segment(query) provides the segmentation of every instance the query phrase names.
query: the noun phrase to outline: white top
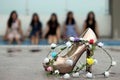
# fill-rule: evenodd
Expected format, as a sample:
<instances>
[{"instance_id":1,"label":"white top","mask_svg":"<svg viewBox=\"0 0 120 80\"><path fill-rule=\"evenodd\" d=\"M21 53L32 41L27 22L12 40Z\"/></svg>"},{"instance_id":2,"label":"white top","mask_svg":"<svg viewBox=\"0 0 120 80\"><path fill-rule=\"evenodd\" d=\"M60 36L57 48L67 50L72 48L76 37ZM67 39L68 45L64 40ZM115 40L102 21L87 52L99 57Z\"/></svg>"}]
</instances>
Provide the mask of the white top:
<instances>
[{"instance_id":1,"label":"white top","mask_svg":"<svg viewBox=\"0 0 120 80\"><path fill-rule=\"evenodd\" d=\"M18 34L19 32L18 33L19 23L17 19L16 21L12 23L10 31L11 32L14 34Z\"/></svg>"}]
</instances>

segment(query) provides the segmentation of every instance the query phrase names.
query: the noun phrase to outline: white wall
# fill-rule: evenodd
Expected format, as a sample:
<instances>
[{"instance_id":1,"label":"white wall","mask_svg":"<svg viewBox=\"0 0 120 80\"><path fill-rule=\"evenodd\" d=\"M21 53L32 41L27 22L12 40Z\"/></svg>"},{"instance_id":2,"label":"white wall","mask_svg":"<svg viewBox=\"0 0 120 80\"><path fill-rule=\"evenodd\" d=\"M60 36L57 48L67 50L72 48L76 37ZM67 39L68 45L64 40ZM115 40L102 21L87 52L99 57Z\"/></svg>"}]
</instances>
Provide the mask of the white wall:
<instances>
[{"instance_id":1,"label":"white wall","mask_svg":"<svg viewBox=\"0 0 120 80\"><path fill-rule=\"evenodd\" d=\"M96 16L97 21L99 29L100 35L100 36L104 36L108 37L111 36L111 16L109 15L102 15L100 16ZM9 15L0 15L0 36L3 36L5 33L6 29L6 25ZM28 27L31 20L31 16L21 15L19 17L20 21L21 20L23 32L26 33L26 31ZM80 31L82 28L83 23L86 18L86 15L78 15L80 16L75 16L75 18L78 24ZM40 19L43 24L43 30L45 27L46 23L49 19L50 16L48 15L40 15ZM61 25L62 25L65 19L65 16L61 15L58 15L58 18Z\"/></svg>"},{"instance_id":2,"label":"white wall","mask_svg":"<svg viewBox=\"0 0 120 80\"><path fill-rule=\"evenodd\" d=\"M35 12L42 14L47 14L47 15L53 12L54 12L58 14L63 14L70 10L74 12L76 14L83 14L83 15L89 12L90 11L94 11L96 15L97 14L101 15L108 14L109 14L109 0L10 0L10 4L8 1L9 0L0 0L0 14L11 14L9 13L13 10L15 10L20 14L33 14Z\"/></svg>"}]
</instances>

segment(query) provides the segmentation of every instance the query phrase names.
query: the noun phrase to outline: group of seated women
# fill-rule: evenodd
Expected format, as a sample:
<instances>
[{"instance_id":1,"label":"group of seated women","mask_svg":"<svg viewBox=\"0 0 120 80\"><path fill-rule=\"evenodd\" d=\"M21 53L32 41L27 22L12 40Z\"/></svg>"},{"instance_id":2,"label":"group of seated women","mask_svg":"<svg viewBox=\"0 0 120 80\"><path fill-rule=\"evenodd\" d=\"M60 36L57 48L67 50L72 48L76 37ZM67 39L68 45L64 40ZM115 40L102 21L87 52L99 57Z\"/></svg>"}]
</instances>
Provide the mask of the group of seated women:
<instances>
[{"instance_id":1,"label":"group of seated women","mask_svg":"<svg viewBox=\"0 0 120 80\"><path fill-rule=\"evenodd\" d=\"M74 18L73 12L71 12L71 11L67 13L67 16L63 26L60 25L58 19L57 20L57 16L54 12L51 16L46 25L46 27L44 31L42 30L42 26L43 27L40 19L39 18L38 14L36 13L33 14L31 22L30 22L28 30L26 34L24 35L22 31L21 22L19 19L16 11L12 11L8 20L7 24L7 28L4 38L6 41L7 39L9 44L13 43L13 41L16 41L19 45L21 42L21 41L28 37L29 39L30 37L31 43L35 45L39 43L40 39L40 38L47 39L47 40L49 44L54 43L58 43L61 38L64 40L68 40L69 37L79 37L80 35L80 31L76 22ZM89 12L87 18L84 23L83 25L83 29L82 32L86 30L84 29L90 28L94 31L97 37L99 36L98 31L97 23L95 19L95 16L93 12ZM61 29L62 27L62 31Z\"/></svg>"}]
</instances>

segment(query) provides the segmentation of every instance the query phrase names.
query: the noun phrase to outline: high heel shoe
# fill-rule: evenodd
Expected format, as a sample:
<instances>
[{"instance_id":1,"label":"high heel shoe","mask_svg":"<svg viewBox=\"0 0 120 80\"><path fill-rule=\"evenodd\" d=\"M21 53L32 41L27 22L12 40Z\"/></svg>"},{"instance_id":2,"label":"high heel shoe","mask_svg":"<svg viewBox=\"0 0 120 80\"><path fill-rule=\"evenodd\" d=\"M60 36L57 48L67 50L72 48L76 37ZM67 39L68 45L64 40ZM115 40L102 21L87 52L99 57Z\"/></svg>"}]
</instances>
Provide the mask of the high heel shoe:
<instances>
[{"instance_id":1,"label":"high heel shoe","mask_svg":"<svg viewBox=\"0 0 120 80\"><path fill-rule=\"evenodd\" d=\"M85 44L81 44L76 42L77 43L74 43L70 51L64 56L58 56L53 64L53 69L55 70L59 70L60 73L68 73L72 72L77 62L81 56L86 50L87 46ZM84 33L82 36L83 39L89 41L91 39L95 40L93 41L96 42L97 40L95 33L93 31L93 29L92 31L89 27ZM71 65L66 63L70 61L73 61ZM45 70L47 67L45 64L44 66Z\"/></svg>"},{"instance_id":2,"label":"high heel shoe","mask_svg":"<svg viewBox=\"0 0 120 80\"><path fill-rule=\"evenodd\" d=\"M75 43L73 46L73 47L67 54L66 53L67 57L58 57L56 61L54 62L53 67L55 70L59 70L61 74L62 73L68 73L73 72L71 71L75 68L74 67L79 59L86 49L87 46L84 44L80 45L79 43ZM98 41L97 40L95 33L89 28L90 29L87 29L83 35L83 37L81 37L85 40L89 40L88 41L91 39L94 39L94 42ZM72 60L73 62L73 64L72 65L66 64L67 60Z\"/></svg>"}]
</instances>

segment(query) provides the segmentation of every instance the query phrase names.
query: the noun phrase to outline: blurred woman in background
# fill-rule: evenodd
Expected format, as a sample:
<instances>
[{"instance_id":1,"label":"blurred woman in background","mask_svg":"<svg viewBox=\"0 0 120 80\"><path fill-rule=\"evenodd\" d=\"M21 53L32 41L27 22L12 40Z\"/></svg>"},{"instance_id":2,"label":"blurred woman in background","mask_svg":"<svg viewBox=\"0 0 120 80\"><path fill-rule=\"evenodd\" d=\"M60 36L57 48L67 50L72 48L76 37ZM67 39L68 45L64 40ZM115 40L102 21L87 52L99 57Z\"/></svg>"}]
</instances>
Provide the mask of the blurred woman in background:
<instances>
[{"instance_id":1,"label":"blurred woman in background","mask_svg":"<svg viewBox=\"0 0 120 80\"><path fill-rule=\"evenodd\" d=\"M63 27L63 36L65 40L69 38L70 37L79 37L80 33L77 25L73 15L73 11L72 13L71 11L67 13L67 17Z\"/></svg>"},{"instance_id":2,"label":"blurred woman in background","mask_svg":"<svg viewBox=\"0 0 120 80\"><path fill-rule=\"evenodd\" d=\"M87 28L91 28L95 33L98 39L99 35L97 23L96 21L94 11L93 13L92 11L88 13L87 18L84 23L83 26L83 31L81 32L84 32Z\"/></svg>"},{"instance_id":3,"label":"blurred woman in background","mask_svg":"<svg viewBox=\"0 0 120 80\"><path fill-rule=\"evenodd\" d=\"M42 24L39 19L39 17L37 13L34 13L32 17L31 24L30 22L30 27L29 27L27 35L29 35L30 39L31 37L31 43L35 45L39 43L39 39L42 32ZM31 34L29 34L29 33L30 33Z\"/></svg>"},{"instance_id":4,"label":"blurred woman in background","mask_svg":"<svg viewBox=\"0 0 120 80\"><path fill-rule=\"evenodd\" d=\"M94 32L96 35L98 39L99 37L98 29L97 22L96 21L94 12L90 11L92 12L89 12L87 18L84 23L83 28L83 33L87 28L91 28ZM86 71L91 72L91 66L87 67L86 66ZM86 55L87 58L91 55L90 50L87 50L87 57Z\"/></svg>"},{"instance_id":5,"label":"blurred woman in background","mask_svg":"<svg viewBox=\"0 0 120 80\"><path fill-rule=\"evenodd\" d=\"M47 26L43 35L43 38L48 38L48 42L49 44L53 43L57 43L59 41L60 37L60 26L58 22L57 16L54 12L51 16L50 20L48 21Z\"/></svg>"},{"instance_id":6,"label":"blurred woman in background","mask_svg":"<svg viewBox=\"0 0 120 80\"><path fill-rule=\"evenodd\" d=\"M16 11L12 11L8 20L7 24L7 28L6 33L4 37L6 40L9 40L9 44L10 44L15 40L19 45L21 42L21 40L23 35L21 27L21 23L19 19L18 18L17 12Z\"/></svg>"}]
</instances>

